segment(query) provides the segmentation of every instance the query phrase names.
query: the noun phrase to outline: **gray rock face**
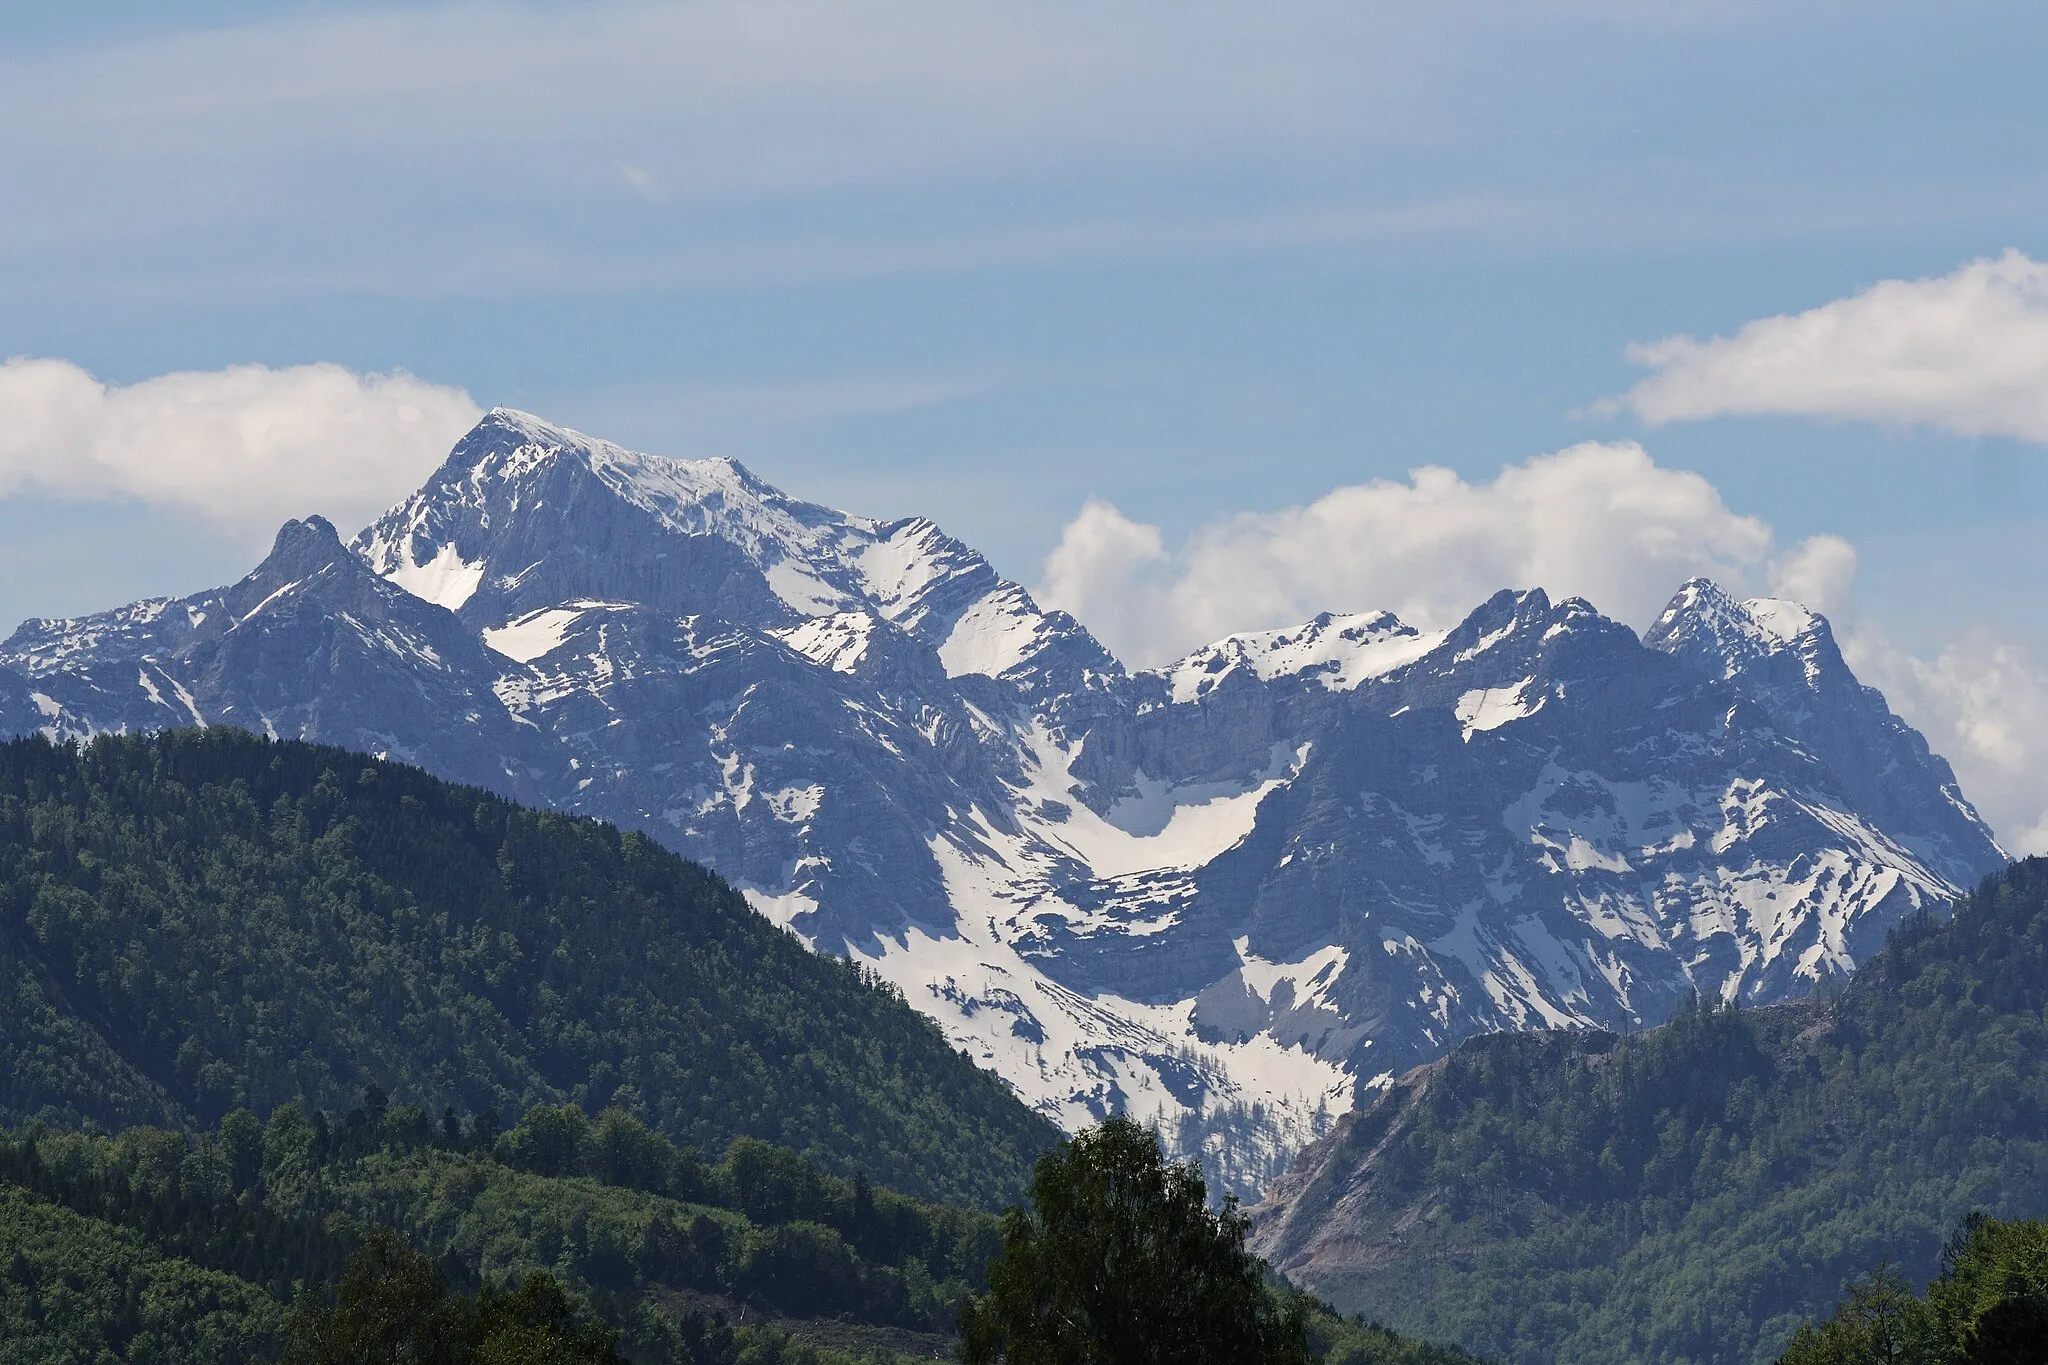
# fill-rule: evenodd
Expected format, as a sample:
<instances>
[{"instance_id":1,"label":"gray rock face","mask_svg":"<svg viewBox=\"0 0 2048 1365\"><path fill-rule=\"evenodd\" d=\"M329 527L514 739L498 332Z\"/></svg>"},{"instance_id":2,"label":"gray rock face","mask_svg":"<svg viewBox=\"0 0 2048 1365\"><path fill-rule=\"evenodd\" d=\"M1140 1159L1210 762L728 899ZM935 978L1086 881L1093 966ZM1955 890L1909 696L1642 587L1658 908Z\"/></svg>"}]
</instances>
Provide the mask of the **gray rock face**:
<instances>
[{"instance_id":1,"label":"gray rock face","mask_svg":"<svg viewBox=\"0 0 2048 1365\"><path fill-rule=\"evenodd\" d=\"M152 599L76 621L27 621L0 648L0 662L29 692L45 731L58 738L222 722L283 738L326 738L412 762L455 780L476 783L528 799L542 798L532 776L548 753L538 737L507 714L491 689L496 664L476 636L451 613L409 594L371 572L322 517L285 523L267 560L235 585L180 600Z\"/></svg>"},{"instance_id":2,"label":"gray rock face","mask_svg":"<svg viewBox=\"0 0 2048 1365\"><path fill-rule=\"evenodd\" d=\"M1423 633L1381 612L1226 639L1158 672L1129 674L1071 617L1048 611L926 520L872 521L790 499L734 463L643 456L502 409L480 423L422 489L344 547L321 519L288 523L266 562L234 587L76 620L28 622L0 648L0 726L63 735L218 722L383 752L520 797L642 828L742 885L764 911L824 950L861 955L1045 1112L1071 1125L1120 1107L1155 1117L1230 1186L1248 1192L1358 1095L1479 1030L1656 1022L1692 990L1767 1002L1849 969L1910 909L1944 901L2004 860L1944 762L1844 665L1824 619L1787 602L1735 602L1704 580L1686 584L1644 640L1581 601L1503 591L1450 632Z\"/></svg>"}]
</instances>

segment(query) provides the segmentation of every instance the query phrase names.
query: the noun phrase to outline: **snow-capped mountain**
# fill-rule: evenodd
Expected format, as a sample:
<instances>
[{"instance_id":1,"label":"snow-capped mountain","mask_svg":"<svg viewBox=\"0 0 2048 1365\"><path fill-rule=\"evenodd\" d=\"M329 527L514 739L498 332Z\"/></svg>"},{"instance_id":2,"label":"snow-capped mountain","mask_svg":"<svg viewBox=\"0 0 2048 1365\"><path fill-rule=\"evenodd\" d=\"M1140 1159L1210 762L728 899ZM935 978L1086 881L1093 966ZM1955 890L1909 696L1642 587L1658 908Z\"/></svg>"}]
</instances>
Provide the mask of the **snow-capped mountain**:
<instances>
[{"instance_id":1,"label":"snow-capped mountain","mask_svg":"<svg viewBox=\"0 0 2048 1365\"><path fill-rule=\"evenodd\" d=\"M1684 586L1647 637L1542 591L1501 592L1450 632L1422 632L1385 613L1322 617L1293 629L1230 637L1156 672L1129 673L1071 617L1041 608L977 554L923 519L877 522L790 499L733 462L644 456L501 409L470 433L423 488L345 546L320 518L287 524L266 562L234 587L70 621L30 621L0 647L0 728L66 735L212 722L380 751L524 798L642 828L742 885L762 910L824 950L861 955L1030 1100L1069 1125L1119 1107L1161 1117L1178 1140L1245 1192L1368 1087L1483 1029L1651 1023L1692 990L1767 1002L1854 965L1906 911L1945 900L2004 860L1943 761L1844 665L1824 619L1788 602L1735 602L1703 579Z\"/></svg>"}]
</instances>

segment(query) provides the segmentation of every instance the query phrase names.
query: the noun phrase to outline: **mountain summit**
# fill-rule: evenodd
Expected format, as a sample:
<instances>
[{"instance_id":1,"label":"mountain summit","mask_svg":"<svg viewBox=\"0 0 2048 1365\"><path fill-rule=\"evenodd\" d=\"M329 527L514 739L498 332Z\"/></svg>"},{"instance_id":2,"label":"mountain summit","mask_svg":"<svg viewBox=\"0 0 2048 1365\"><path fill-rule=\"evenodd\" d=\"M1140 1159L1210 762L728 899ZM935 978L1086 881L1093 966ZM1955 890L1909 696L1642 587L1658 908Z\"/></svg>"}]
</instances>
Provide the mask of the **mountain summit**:
<instances>
[{"instance_id":1,"label":"mountain summit","mask_svg":"<svg viewBox=\"0 0 2048 1365\"><path fill-rule=\"evenodd\" d=\"M0 647L0 728L67 736L216 722L391 754L448 776L641 829L742 885L758 908L823 950L862 956L1043 1112L1071 1126L1121 1108L1162 1118L1171 1137L1241 1192L1368 1090L1476 1032L1544 1026L1632 1027L1660 1020L1691 994L1770 1002L1852 968L1911 909L1946 902L2005 859L1943 762L1843 662L1824 619L1789 602L1735 600L1695 579L1643 639L1581 600L1504 590L1450 631L1425 632L1382 611L1227 638L1160 670L1129 673L1094 638L926 520L874 521L791 499L734 462L644 456L502 408L483 419L421 489L344 547L319 518L288 524L266 563L234 587L70 621L29 621Z\"/></svg>"}]
</instances>

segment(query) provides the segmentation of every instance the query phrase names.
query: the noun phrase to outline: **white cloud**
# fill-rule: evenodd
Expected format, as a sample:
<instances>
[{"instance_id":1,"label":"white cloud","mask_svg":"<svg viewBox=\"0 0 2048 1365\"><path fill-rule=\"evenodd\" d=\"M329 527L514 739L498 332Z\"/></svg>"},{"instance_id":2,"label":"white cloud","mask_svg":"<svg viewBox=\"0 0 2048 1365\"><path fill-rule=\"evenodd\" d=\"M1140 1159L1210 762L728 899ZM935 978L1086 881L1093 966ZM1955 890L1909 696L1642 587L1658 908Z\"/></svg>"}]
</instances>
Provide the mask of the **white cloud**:
<instances>
[{"instance_id":1,"label":"white cloud","mask_svg":"<svg viewBox=\"0 0 2048 1365\"><path fill-rule=\"evenodd\" d=\"M259 365L167 374L126 386L106 384L68 360L16 358L0 364L0 495L32 490L79 500L135 499L151 505L197 512L218 523L265 528L310 512L326 515L347 534L416 487L482 413L467 393L401 373L361 374L327 363L272 369Z\"/></svg>"},{"instance_id":2,"label":"white cloud","mask_svg":"<svg viewBox=\"0 0 2048 1365\"><path fill-rule=\"evenodd\" d=\"M1165 642L1185 638L1186 630L1153 618L1173 591L1169 577L1172 563L1159 528L1132 521L1107 501L1091 498L1063 531L1061 539L1044 561L1041 585L1034 591L1043 603L1075 613L1113 651L1132 661L1153 661L1170 656L1174 648Z\"/></svg>"},{"instance_id":3,"label":"white cloud","mask_svg":"<svg viewBox=\"0 0 2048 1365\"><path fill-rule=\"evenodd\" d=\"M1543 587L1555 597L1577 595L1640 630L1686 577L1705 573L1737 593L1768 592L1793 598L1831 616L1850 664L1951 762L1966 792L2014 853L2048 852L2048 663L1987 628L1964 626L1929 659L1909 654L1864 619L1854 595L1857 550L1839 535L1816 535L1780 553L1767 523L1729 510L1713 485L1697 474L1659 467L1639 445L1585 444L1503 468L1491 482L1468 482L1446 468L1417 468L1405 483L1383 481L1334 490L1305 507L1236 515L1199 529L1174 549L1156 527L1136 522L1105 501L1089 500L1043 565L1040 600L1070 610L1128 663L1154 666L1228 633L1292 625L1321 612L1388 608L1425 629L1449 626L1502 587Z\"/></svg>"},{"instance_id":4,"label":"white cloud","mask_svg":"<svg viewBox=\"0 0 2048 1365\"><path fill-rule=\"evenodd\" d=\"M1858 566L1858 554L1850 543L1838 535L1824 534L1811 537L1770 566L1768 578L1772 595L1791 599L1828 616L1853 610L1851 594Z\"/></svg>"},{"instance_id":5,"label":"white cloud","mask_svg":"<svg viewBox=\"0 0 2048 1365\"><path fill-rule=\"evenodd\" d=\"M1851 623L1840 631L1845 656L1863 681L1882 690L1895 710L1923 733L1934 750L1951 761L1963 790L1993 827L2008 851L2018 856L2048 853L2048 664L2021 643L1981 625L1967 628L1930 659L1908 654L1873 627Z\"/></svg>"},{"instance_id":6,"label":"white cloud","mask_svg":"<svg viewBox=\"0 0 2048 1365\"><path fill-rule=\"evenodd\" d=\"M1447 468L1413 469L1407 482L1378 481L1334 490L1305 507L1235 516L1198 530L1179 551L1169 555L1157 529L1132 522L1111 505L1092 501L1070 525L1046 563L1042 595L1088 622L1112 649L1133 662L1157 663L1229 632L1292 624L1323 610L1391 609L1418 626L1447 626L1501 586L1541 586L1557 595L1585 595L1624 621L1647 622L1686 576L1702 572L1742 584L1758 576L1769 560L1773 536L1764 522L1729 511L1712 485L1695 473L1659 468L1637 444L1584 444L1504 468L1491 482L1469 483Z\"/></svg>"},{"instance_id":7,"label":"white cloud","mask_svg":"<svg viewBox=\"0 0 2048 1365\"><path fill-rule=\"evenodd\" d=\"M1969 435L2001 435L2048 443L2048 267L2011 249L1998 259L1979 259L1946 276L1912 281L1886 280L1861 293L1797 314L1757 319L1730 337L1702 341L1682 335L1631 348L1629 358L1656 371L1624 395L1601 403L1603 411L1630 410L1652 424L1736 414L1785 414L1927 425Z\"/></svg>"}]
</instances>

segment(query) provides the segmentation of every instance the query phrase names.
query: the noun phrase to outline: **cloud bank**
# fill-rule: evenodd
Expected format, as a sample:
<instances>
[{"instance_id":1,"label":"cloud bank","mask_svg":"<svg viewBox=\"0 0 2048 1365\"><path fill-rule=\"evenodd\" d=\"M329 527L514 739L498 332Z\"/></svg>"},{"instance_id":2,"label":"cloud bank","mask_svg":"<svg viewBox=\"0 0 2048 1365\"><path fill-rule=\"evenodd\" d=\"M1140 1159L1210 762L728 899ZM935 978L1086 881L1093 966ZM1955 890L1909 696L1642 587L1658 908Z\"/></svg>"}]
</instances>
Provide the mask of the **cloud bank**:
<instances>
[{"instance_id":1,"label":"cloud bank","mask_svg":"<svg viewBox=\"0 0 2048 1365\"><path fill-rule=\"evenodd\" d=\"M1504 468L1491 482L1470 483L1445 467L1415 468L1406 482L1378 481L1334 490L1305 507L1238 515L1198 530L1180 550L1169 553L1157 529L1135 523L1107 503L1091 502L1068 526L1046 562L1040 591L1047 602L1071 610L1127 661L1155 665L1227 633L1296 623L1321 611L1387 608L1425 628L1451 624L1502 586L1540 586L1558 596L1586 596L1619 618L1641 624L1655 615L1681 580L1698 572L1740 584L1756 580L1771 555L1772 532L1763 521L1731 512L1711 484L1698 474L1658 467L1639 445L1587 443Z\"/></svg>"},{"instance_id":2,"label":"cloud bank","mask_svg":"<svg viewBox=\"0 0 2048 1365\"><path fill-rule=\"evenodd\" d=\"M268 529L288 518L318 512L348 531L374 517L419 484L482 413L466 392L399 373L358 374L331 362L273 369L259 365L167 374L126 386L106 384L68 360L16 358L0 364L0 496L29 490L77 500L137 500L239 528Z\"/></svg>"},{"instance_id":3,"label":"cloud bank","mask_svg":"<svg viewBox=\"0 0 2048 1365\"><path fill-rule=\"evenodd\" d=\"M1389 609L1422 628L1445 628L1501 587L1542 587L1555 597L1581 596L1638 630L1649 624L1684 578L1704 573L1734 592L1785 595L1831 616L1849 663L1953 764L1965 790L2012 852L2048 852L2048 663L1986 629L1966 629L1929 660L1904 651L1864 618L1856 600L1857 551L1839 535L1819 535L1782 550L1767 522L1734 512L1700 474L1659 467L1639 445L1586 443L1503 468L1492 481L1471 482L1444 468L1416 468L1405 482L1382 481L1336 489L1304 507L1235 515L1198 529L1179 546L1102 500L1087 502L1045 560L1039 599L1074 613L1128 664L1153 667L1229 633L1294 625L1320 612Z\"/></svg>"},{"instance_id":4,"label":"cloud bank","mask_svg":"<svg viewBox=\"0 0 2048 1365\"><path fill-rule=\"evenodd\" d=\"M1730 337L1699 340L1681 335L1630 348L1630 359L1655 371L1624 395L1603 401L1601 411L1630 411L1652 425L1727 415L1784 414L1923 425L1968 435L1999 435L2048 444L2048 266L2011 249L1998 259L1981 259L1939 278L1884 281L1861 293L1801 313L1756 319Z\"/></svg>"},{"instance_id":5,"label":"cloud bank","mask_svg":"<svg viewBox=\"0 0 2048 1365\"><path fill-rule=\"evenodd\" d=\"M1852 623L1840 631L1848 661L1865 683L1879 688L1896 711L1921 731L1934 750L1950 760L1964 791L1990 823L2007 850L2017 856L2048 853L2048 664L2023 646L1981 625L1970 627L1930 659L1915 656L1895 646L1877 629Z\"/></svg>"}]
</instances>

